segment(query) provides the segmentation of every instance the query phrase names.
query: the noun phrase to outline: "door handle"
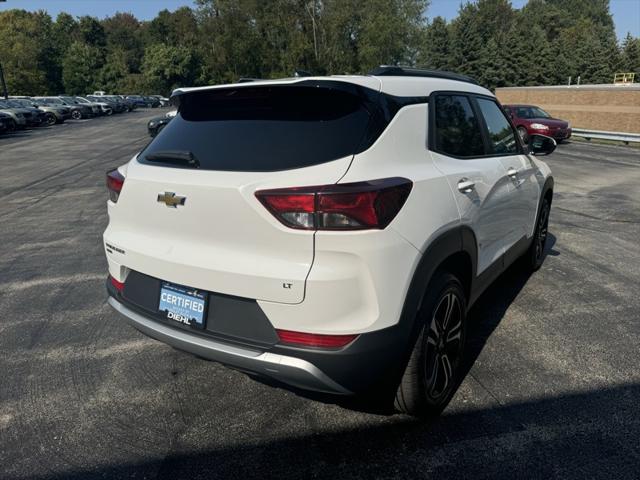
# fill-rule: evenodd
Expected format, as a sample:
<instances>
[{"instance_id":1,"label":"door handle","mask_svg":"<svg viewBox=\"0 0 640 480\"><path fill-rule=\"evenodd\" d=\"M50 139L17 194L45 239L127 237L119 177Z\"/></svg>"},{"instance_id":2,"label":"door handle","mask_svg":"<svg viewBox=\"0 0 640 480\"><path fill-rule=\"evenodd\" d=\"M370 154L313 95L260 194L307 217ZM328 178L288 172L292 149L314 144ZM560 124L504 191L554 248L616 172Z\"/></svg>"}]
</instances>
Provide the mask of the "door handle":
<instances>
[{"instance_id":1,"label":"door handle","mask_svg":"<svg viewBox=\"0 0 640 480\"><path fill-rule=\"evenodd\" d=\"M457 186L458 190L462 193L470 193L475 187L475 183L467 178L461 178L458 182Z\"/></svg>"},{"instance_id":2,"label":"door handle","mask_svg":"<svg viewBox=\"0 0 640 480\"><path fill-rule=\"evenodd\" d=\"M517 176L518 172L517 170L512 167L510 167L507 171L507 173L509 177L514 178Z\"/></svg>"}]
</instances>

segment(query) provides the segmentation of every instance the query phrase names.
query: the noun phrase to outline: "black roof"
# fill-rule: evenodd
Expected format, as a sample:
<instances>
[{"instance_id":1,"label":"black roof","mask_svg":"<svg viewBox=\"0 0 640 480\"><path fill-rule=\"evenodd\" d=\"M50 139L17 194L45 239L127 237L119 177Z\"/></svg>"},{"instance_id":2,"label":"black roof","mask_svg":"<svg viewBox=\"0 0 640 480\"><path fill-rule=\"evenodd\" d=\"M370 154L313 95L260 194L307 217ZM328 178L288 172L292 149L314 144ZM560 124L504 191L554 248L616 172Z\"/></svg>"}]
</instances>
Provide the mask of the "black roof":
<instances>
[{"instance_id":1,"label":"black roof","mask_svg":"<svg viewBox=\"0 0 640 480\"><path fill-rule=\"evenodd\" d=\"M479 84L476 80L468 76L446 71L397 66L388 66L382 65L371 70L367 75L378 76L399 76L422 77L440 78L465 82L475 84Z\"/></svg>"}]
</instances>

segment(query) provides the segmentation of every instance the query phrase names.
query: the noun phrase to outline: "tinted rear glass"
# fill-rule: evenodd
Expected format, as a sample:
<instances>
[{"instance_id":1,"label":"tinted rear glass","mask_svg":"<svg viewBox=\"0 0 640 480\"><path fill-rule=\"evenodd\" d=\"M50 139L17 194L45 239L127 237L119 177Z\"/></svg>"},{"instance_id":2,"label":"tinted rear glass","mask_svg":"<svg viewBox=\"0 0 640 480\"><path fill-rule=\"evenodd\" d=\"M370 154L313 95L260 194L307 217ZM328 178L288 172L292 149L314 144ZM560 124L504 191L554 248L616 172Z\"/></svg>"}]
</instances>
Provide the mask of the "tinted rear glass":
<instances>
[{"instance_id":1,"label":"tinted rear glass","mask_svg":"<svg viewBox=\"0 0 640 480\"><path fill-rule=\"evenodd\" d=\"M444 94L436 96L435 111L435 147L438 152L459 157L467 157L480 156L485 153L483 140L479 122L475 115L468 97L460 95L448 95Z\"/></svg>"},{"instance_id":2,"label":"tinted rear glass","mask_svg":"<svg viewBox=\"0 0 640 480\"><path fill-rule=\"evenodd\" d=\"M181 98L179 113L146 148L139 157L141 163L159 164L145 161L146 155L166 151L190 151L199 162L202 169L232 171L273 171L306 167L327 162L357 153L367 130L369 115L366 102L356 87L352 91L299 85L295 86L243 87L188 93Z\"/></svg>"}]
</instances>

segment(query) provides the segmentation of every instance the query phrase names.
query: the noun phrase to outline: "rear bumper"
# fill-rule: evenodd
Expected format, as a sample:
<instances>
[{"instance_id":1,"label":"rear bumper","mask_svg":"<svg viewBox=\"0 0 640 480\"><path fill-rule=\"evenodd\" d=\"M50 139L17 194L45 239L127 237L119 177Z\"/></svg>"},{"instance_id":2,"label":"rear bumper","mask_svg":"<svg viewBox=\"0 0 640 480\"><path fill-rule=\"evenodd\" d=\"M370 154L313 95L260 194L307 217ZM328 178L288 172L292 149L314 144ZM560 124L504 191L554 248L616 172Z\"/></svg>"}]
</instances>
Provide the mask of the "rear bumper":
<instances>
[{"instance_id":1,"label":"rear bumper","mask_svg":"<svg viewBox=\"0 0 640 480\"><path fill-rule=\"evenodd\" d=\"M121 292L107 280L108 303L132 325L146 335L192 354L259 376L268 378L298 389L341 395L358 394L391 384L397 384L406 361L410 332L408 323L360 334L351 344L339 349L328 349L283 345L269 319L256 300L208 292L206 324L204 328L193 328L168 319L158 311L160 280L131 270Z\"/></svg>"},{"instance_id":2,"label":"rear bumper","mask_svg":"<svg viewBox=\"0 0 640 480\"><path fill-rule=\"evenodd\" d=\"M108 303L134 327L150 337L168 344L179 349L225 365L274 379L295 387L326 393L346 395L352 393L331 379L317 367L304 359L228 344L168 327L152 319L147 318L117 300L113 297L109 297Z\"/></svg>"}]
</instances>

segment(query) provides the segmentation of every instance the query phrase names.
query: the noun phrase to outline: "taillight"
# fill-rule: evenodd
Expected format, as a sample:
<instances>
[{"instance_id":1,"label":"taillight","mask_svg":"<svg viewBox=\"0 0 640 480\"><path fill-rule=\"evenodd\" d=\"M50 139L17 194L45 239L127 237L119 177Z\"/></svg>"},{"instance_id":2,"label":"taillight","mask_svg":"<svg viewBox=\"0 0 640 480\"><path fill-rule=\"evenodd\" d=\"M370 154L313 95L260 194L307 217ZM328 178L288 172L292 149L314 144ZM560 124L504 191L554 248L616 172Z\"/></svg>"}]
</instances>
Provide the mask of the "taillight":
<instances>
[{"instance_id":1,"label":"taillight","mask_svg":"<svg viewBox=\"0 0 640 480\"><path fill-rule=\"evenodd\" d=\"M404 204L412 188L412 182L404 178L388 178L363 182L307 187L297 187L257 191L255 194L258 199L279 221L290 228L314 230L345 230L384 229L396 216Z\"/></svg>"},{"instance_id":2,"label":"taillight","mask_svg":"<svg viewBox=\"0 0 640 480\"><path fill-rule=\"evenodd\" d=\"M114 203L118 201L118 198L124 184L125 178L117 169L107 172L106 182L109 193L109 199Z\"/></svg>"},{"instance_id":3,"label":"taillight","mask_svg":"<svg viewBox=\"0 0 640 480\"><path fill-rule=\"evenodd\" d=\"M338 335L314 334L299 332L284 330L276 330L276 331L281 343L286 345L307 347L328 348L340 348L347 345L357 338L358 334Z\"/></svg>"},{"instance_id":4,"label":"taillight","mask_svg":"<svg viewBox=\"0 0 640 480\"><path fill-rule=\"evenodd\" d=\"M120 282L113 277L111 276L109 276L110 281L113 286L120 292L122 292L124 288L124 282Z\"/></svg>"}]
</instances>

